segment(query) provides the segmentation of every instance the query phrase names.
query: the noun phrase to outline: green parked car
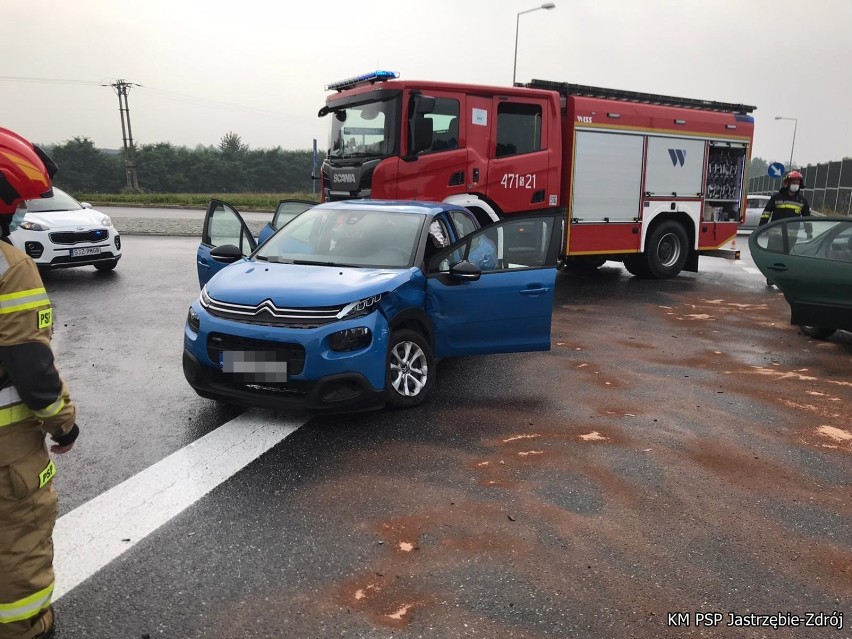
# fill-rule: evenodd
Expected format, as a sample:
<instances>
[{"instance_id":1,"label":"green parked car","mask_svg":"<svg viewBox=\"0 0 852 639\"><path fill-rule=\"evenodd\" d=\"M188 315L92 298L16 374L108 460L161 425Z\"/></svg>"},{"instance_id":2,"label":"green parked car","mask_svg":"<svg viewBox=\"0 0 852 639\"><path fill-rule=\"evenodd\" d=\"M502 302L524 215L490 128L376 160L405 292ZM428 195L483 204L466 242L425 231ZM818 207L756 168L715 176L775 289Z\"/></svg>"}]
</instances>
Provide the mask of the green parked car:
<instances>
[{"instance_id":1,"label":"green parked car","mask_svg":"<svg viewBox=\"0 0 852 639\"><path fill-rule=\"evenodd\" d=\"M783 292L791 308L791 324L799 325L804 334L819 339L826 339L839 330L852 331L852 218L840 217L786 218L761 227L749 237L749 248L753 259L759 270Z\"/></svg>"}]
</instances>

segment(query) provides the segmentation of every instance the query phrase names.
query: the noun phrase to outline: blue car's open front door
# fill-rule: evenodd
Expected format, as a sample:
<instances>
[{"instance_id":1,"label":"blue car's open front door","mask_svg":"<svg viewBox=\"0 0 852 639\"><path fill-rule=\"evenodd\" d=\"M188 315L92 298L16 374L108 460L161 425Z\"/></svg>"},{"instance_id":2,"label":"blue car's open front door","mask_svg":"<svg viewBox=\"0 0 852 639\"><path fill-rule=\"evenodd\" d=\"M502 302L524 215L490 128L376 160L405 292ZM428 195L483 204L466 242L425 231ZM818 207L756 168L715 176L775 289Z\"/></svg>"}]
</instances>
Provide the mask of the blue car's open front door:
<instances>
[{"instance_id":1,"label":"blue car's open front door","mask_svg":"<svg viewBox=\"0 0 852 639\"><path fill-rule=\"evenodd\" d=\"M558 215L514 217L476 231L436 255L427 266L427 310L433 323L435 339L435 355L439 357L478 354L549 350L552 312L556 274L556 263L561 251L563 217Z\"/></svg>"},{"instance_id":2,"label":"blue car's open front door","mask_svg":"<svg viewBox=\"0 0 852 639\"><path fill-rule=\"evenodd\" d=\"M197 267L200 287L204 286L212 276L228 264L215 261L211 256L211 250L218 246L231 245L238 247L244 256L248 256L257 246L256 242L244 221L236 209L224 202L213 199L209 204L204 221L201 243L197 251Z\"/></svg>"}]
</instances>

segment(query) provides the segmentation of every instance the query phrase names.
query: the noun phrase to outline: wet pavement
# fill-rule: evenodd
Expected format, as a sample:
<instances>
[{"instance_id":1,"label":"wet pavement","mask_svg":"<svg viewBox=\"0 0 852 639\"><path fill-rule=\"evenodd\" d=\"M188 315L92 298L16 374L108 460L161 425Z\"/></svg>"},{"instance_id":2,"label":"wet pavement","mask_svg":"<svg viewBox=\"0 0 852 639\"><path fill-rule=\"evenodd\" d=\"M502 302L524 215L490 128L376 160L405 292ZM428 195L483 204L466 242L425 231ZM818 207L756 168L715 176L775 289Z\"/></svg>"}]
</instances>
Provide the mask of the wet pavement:
<instances>
[{"instance_id":1,"label":"wet pavement","mask_svg":"<svg viewBox=\"0 0 852 639\"><path fill-rule=\"evenodd\" d=\"M852 433L848 407L852 398L852 334L840 333L826 343L808 339L788 324L789 310L780 293L741 263L703 259L703 272L661 282L638 281L612 262L593 274L560 273L550 352L444 360L432 400L413 410L315 418L58 601L60 637L575 637L608 639L615 637L852 637ZM193 394L180 373L180 349L186 306L197 293L193 239L127 237L120 267L106 277L83 268L44 277L56 309L59 365L81 407L81 446L58 461L61 508L65 513L236 416ZM695 612L770 614L844 613L844 628L738 628L695 626ZM689 627L668 616L674 612L690 612Z\"/></svg>"}]
</instances>

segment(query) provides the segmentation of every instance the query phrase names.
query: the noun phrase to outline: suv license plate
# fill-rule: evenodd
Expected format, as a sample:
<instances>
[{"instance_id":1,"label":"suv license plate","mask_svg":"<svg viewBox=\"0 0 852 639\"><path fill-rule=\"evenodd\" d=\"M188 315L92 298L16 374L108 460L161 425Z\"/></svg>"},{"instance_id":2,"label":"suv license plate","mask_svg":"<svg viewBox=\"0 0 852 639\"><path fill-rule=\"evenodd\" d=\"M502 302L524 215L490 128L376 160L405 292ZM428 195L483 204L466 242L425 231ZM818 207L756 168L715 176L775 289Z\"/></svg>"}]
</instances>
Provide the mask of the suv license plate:
<instances>
[{"instance_id":1,"label":"suv license plate","mask_svg":"<svg viewBox=\"0 0 852 639\"><path fill-rule=\"evenodd\" d=\"M97 255L101 253L101 247L92 247L90 248L83 248L71 249L71 256L73 257L78 256Z\"/></svg>"},{"instance_id":2,"label":"suv license plate","mask_svg":"<svg viewBox=\"0 0 852 639\"><path fill-rule=\"evenodd\" d=\"M273 351L220 351L220 366L223 373L233 374L242 381L253 382L281 383L288 381L288 370L287 361L281 361L281 354Z\"/></svg>"}]
</instances>

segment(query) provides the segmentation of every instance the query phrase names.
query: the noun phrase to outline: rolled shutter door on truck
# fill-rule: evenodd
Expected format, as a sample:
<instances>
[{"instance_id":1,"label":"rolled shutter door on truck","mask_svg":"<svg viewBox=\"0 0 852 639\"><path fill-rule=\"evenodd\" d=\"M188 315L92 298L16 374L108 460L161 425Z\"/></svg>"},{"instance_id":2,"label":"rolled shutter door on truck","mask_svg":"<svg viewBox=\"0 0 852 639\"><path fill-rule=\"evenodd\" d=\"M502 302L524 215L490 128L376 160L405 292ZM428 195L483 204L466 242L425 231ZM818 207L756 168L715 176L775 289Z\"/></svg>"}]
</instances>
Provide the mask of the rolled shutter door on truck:
<instances>
[{"instance_id":1,"label":"rolled shutter door on truck","mask_svg":"<svg viewBox=\"0 0 852 639\"><path fill-rule=\"evenodd\" d=\"M645 191L656 197L698 197L703 190L703 175L705 152L705 140L649 136Z\"/></svg>"},{"instance_id":2,"label":"rolled shutter door on truck","mask_svg":"<svg viewBox=\"0 0 852 639\"><path fill-rule=\"evenodd\" d=\"M568 228L568 254L576 255L639 251L640 238L638 219L640 215L644 141L644 135L595 131L576 131L572 180L572 196L570 212L571 223Z\"/></svg>"},{"instance_id":3,"label":"rolled shutter door on truck","mask_svg":"<svg viewBox=\"0 0 852 639\"><path fill-rule=\"evenodd\" d=\"M589 131L578 131L576 140L572 218L582 222L605 221L633 221L639 216L641 193L643 136Z\"/></svg>"}]
</instances>

